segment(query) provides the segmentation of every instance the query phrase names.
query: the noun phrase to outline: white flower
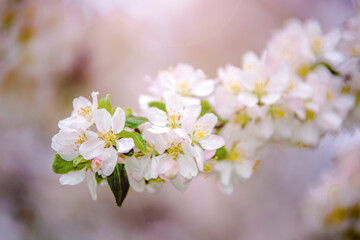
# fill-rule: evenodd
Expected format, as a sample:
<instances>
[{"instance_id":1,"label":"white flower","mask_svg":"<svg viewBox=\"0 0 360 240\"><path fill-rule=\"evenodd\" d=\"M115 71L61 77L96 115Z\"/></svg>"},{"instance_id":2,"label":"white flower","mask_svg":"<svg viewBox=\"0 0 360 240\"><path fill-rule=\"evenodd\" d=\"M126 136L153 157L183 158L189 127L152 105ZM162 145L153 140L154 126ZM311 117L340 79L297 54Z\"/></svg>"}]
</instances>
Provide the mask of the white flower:
<instances>
[{"instance_id":1,"label":"white flower","mask_svg":"<svg viewBox=\"0 0 360 240\"><path fill-rule=\"evenodd\" d=\"M99 156L103 154L106 148L110 148L116 145L117 152L121 153L125 153L130 151L134 147L134 143L133 139L129 138L124 138L118 139L117 135L124 129L125 121L125 113L121 108L117 108L113 116L105 109L100 109L96 110L93 114L94 120L98 133L90 135L84 143L80 146L79 151L85 160L89 160Z\"/></svg>"},{"instance_id":2,"label":"white flower","mask_svg":"<svg viewBox=\"0 0 360 240\"><path fill-rule=\"evenodd\" d=\"M113 148L106 148L102 154L97 157L95 157L92 161L91 165L93 172L97 173L103 177L105 177L109 176L113 173L117 163L118 156L115 149Z\"/></svg>"},{"instance_id":3,"label":"white flower","mask_svg":"<svg viewBox=\"0 0 360 240\"><path fill-rule=\"evenodd\" d=\"M58 134L55 135L52 139L52 148L59 153L62 158L68 161L71 161L78 156L79 156L79 149L83 142L85 142L88 137L93 135L94 133L90 131L84 131L80 129L79 130L73 129L61 129Z\"/></svg>"},{"instance_id":4,"label":"white flower","mask_svg":"<svg viewBox=\"0 0 360 240\"><path fill-rule=\"evenodd\" d=\"M243 82L244 90L238 94L238 101L247 106L252 107L259 103L265 104L269 105L274 103L280 99L284 91L288 88L289 84L289 72L286 66L284 65L273 66L266 63L266 53L263 54L262 59L258 59L254 53L250 52L245 55L243 59L244 71L244 75Z\"/></svg>"},{"instance_id":5,"label":"white flower","mask_svg":"<svg viewBox=\"0 0 360 240\"><path fill-rule=\"evenodd\" d=\"M185 64L180 63L174 68L167 71L162 71L158 74L157 78L161 84L164 89L169 91L174 92L184 97L194 96L199 97L203 97L207 96L213 92L214 88L214 80L206 80L206 77L203 71L199 69L195 70L192 66Z\"/></svg>"},{"instance_id":6,"label":"white flower","mask_svg":"<svg viewBox=\"0 0 360 240\"><path fill-rule=\"evenodd\" d=\"M63 120L59 121L58 125L60 129L66 129L70 128L74 129L79 128L86 128L90 127L93 123L93 112L95 112L98 107L98 99L97 97L99 93L97 92L92 92L92 98L93 102L91 103L88 99L81 96L79 98L75 98L73 101L73 110L71 116Z\"/></svg>"},{"instance_id":7,"label":"white flower","mask_svg":"<svg viewBox=\"0 0 360 240\"><path fill-rule=\"evenodd\" d=\"M152 127L148 130L153 133L163 133L171 131L171 130L175 132L180 136L184 138L188 138L186 134L181 127L183 122L191 121L192 115L188 110L187 112L184 103L183 98L176 94L167 94L165 97L166 112L163 111L155 107L148 108L144 111L146 116L152 124Z\"/></svg>"}]
</instances>

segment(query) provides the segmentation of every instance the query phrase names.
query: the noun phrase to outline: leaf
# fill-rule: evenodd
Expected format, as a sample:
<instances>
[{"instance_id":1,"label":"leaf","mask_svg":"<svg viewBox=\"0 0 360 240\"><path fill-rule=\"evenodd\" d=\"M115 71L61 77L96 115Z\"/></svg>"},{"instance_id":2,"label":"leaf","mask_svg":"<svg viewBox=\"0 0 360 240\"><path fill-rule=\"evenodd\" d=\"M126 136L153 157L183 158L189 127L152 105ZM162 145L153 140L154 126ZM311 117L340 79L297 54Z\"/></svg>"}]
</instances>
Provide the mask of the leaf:
<instances>
[{"instance_id":1,"label":"leaf","mask_svg":"<svg viewBox=\"0 0 360 240\"><path fill-rule=\"evenodd\" d=\"M73 167L77 167L80 163L86 162L88 160L85 160L80 154L79 156L73 159Z\"/></svg>"},{"instance_id":2,"label":"leaf","mask_svg":"<svg viewBox=\"0 0 360 240\"><path fill-rule=\"evenodd\" d=\"M121 133L120 131L119 137L124 138L132 138L134 140L135 146L139 148L139 149L142 153L146 153L146 144L144 140L140 134L136 132L131 132L124 130Z\"/></svg>"},{"instance_id":3,"label":"leaf","mask_svg":"<svg viewBox=\"0 0 360 240\"><path fill-rule=\"evenodd\" d=\"M202 100L201 103L201 108L202 108L201 110L200 117L206 114L206 113L213 112L212 108L208 101Z\"/></svg>"},{"instance_id":4,"label":"leaf","mask_svg":"<svg viewBox=\"0 0 360 240\"><path fill-rule=\"evenodd\" d=\"M128 109L124 109L124 111L127 119L129 116L132 116L132 109L130 108L126 108Z\"/></svg>"},{"instance_id":5,"label":"leaf","mask_svg":"<svg viewBox=\"0 0 360 240\"><path fill-rule=\"evenodd\" d=\"M149 103L149 107L155 107L165 112L166 112L166 107L165 103L157 101L154 101Z\"/></svg>"},{"instance_id":6,"label":"leaf","mask_svg":"<svg viewBox=\"0 0 360 240\"><path fill-rule=\"evenodd\" d=\"M129 188L129 183L127 173L125 167L125 165L121 163L118 163L114 170L114 171L108 178L107 176L107 181L113 194L115 198L116 203L118 207L121 207L122 203L124 200L128 192Z\"/></svg>"},{"instance_id":7,"label":"leaf","mask_svg":"<svg viewBox=\"0 0 360 240\"><path fill-rule=\"evenodd\" d=\"M79 171L81 170L89 164L90 164L91 161L88 161L80 163L76 166L74 168L73 164L73 161L67 161L62 158L59 154L56 154L54 158L54 161L52 166L55 173L61 174L65 174L71 171Z\"/></svg>"},{"instance_id":8,"label":"leaf","mask_svg":"<svg viewBox=\"0 0 360 240\"><path fill-rule=\"evenodd\" d=\"M112 107L111 103L110 102L110 94L107 94L106 97L103 98L99 100L98 105L98 109L104 108L105 109L106 109L112 116L115 110Z\"/></svg>"},{"instance_id":9,"label":"leaf","mask_svg":"<svg viewBox=\"0 0 360 240\"><path fill-rule=\"evenodd\" d=\"M97 173L95 173L95 179L98 185L100 185L100 183L105 179L103 178Z\"/></svg>"},{"instance_id":10,"label":"leaf","mask_svg":"<svg viewBox=\"0 0 360 240\"><path fill-rule=\"evenodd\" d=\"M216 150L216 152L214 156L215 157L217 157L217 160L221 161L222 160L226 159L228 155L228 152L224 146Z\"/></svg>"},{"instance_id":11,"label":"leaf","mask_svg":"<svg viewBox=\"0 0 360 240\"><path fill-rule=\"evenodd\" d=\"M143 117L139 117L131 115L130 116L126 118L125 126L130 128L135 129L140 125L148 121L148 119Z\"/></svg>"}]
</instances>

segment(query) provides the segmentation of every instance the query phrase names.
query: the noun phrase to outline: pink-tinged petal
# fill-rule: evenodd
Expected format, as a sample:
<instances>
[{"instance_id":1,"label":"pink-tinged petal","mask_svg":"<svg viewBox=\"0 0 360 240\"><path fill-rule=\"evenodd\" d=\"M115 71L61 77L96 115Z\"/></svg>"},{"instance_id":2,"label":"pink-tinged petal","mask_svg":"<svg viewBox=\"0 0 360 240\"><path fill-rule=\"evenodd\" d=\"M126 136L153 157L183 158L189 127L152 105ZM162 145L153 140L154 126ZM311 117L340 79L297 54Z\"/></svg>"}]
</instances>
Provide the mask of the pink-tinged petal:
<instances>
[{"instance_id":1,"label":"pink-tinged petal","mask_svg":"<svg viewBox=\"0 0 360 240\"><path fill-rule=\"evenodd\" d=\"M180 175L179 177L178 175L177 177L171 180L171 182L175 188L182 192L185 192L189 186L190 184L190 180L186 179L181 179Z\"/></svg>"},{"instance_id":2,"label":"pink-tinged petal","mask_svg":"<svg viewBox=\"0 0 360 240\"><path fill-rule=\"evenodd\" d=\"M190 105L184 109L183 116L183 117L181 120L181 127L188 133L190 133L192 131L193 131L195 124L201 112L201 105Z\"/></svg>"},{"instance_id":3,"label":"pink-tinged petal","mask_svg":"<svg viewBox=\"0 0 360 240\"><path fill-rule=\"evenodd\" d=\"M125 113L120 107L116 108L115 112L112 118L112 129L114 133L119 133L124 129L125 123L125 117L126 119Z\"/></svg>"},{"instance_id":4,"label":"pink-tinged petal","mask_svg":"<svg viewBox=\"0 0 360 240\"><path fill-rule=\"evenodd\" d=\"M197 125L201 125L199 126L208 130L210 134L211 132L215 126L218 120L218 118L212 113L208 113L201 117L200 117L196 123Z\"/></svg>"},{"instance_id":5,"label":"pink-tinged petal","mask_svg":"<svg viewBox=\"0 0 360 240\"><path fill-rule=\"evenodd\" d=\"M153 124L157 126L162 126L162 127L166 126L167 122L167 116L165 112L155 107L153 107L145 109L145 115L148 120Z\"/></svg>"},{"instance_id":6,"label":"pink-tinged petal","mask_svg":"<svg viewBox=\"0 0 360 240\"><path fill-rule=\"evenodd\" d=\"M88 173L87 176L87 180L89 191L93 200L95 201L97 198L97 194L96 190L97 184L94 173Z\"/></svg>"},{"instance_id":7,"label":"pink-tinged petal","mask_svg":"<svg viewBox=\"0 0 360 240\"><path fill-rule=\"evenodd\" d=\"M166 107L166 111L167 109L168 114L182 114L184 106L184 105L182 97L176 94L172 93L168 93L164 96Z\"/></svg>"},{"instance_id":8,"label":"pink-tinged petal","mask_svg":"<svg viewBox=\"0 0 360 240\"><path fill-rule=\"evenodd\" d=\"M60 130L58 134L56 134L53 138L53 140L57 142L57 144L62 145L74 145L74 142L76 142L78 138L81 133L78 131L72 129L69 129L65 130Z\"/></svg>"},{"instance_id":9,"label":"pink-tinged petal","mask_svg":"<svg viewBox=\"0 0 360 240\"><path fill-rule=\"evenodd\" d=\"M258 99L254 94L247 92L240 92L237 97L238 101L248 107L253 107L258 103Z\"/></svg>"},{"instance_id":10,"label":"pink-tinged petal","mask_svg":"<svg viewBox=\"0 0 360 240\"><path fill-rule=\"evenodd\" d=\"M199 141L200 145L206 150L212 150L220 148L223 146L224 146L225 142L224 138L220 136L214 135L210 135L210 136L206 138Z\"/></svg>"},{"instance_id":11,"label":"pink-tinged petal","mask_svg":"<svg viewBox=\"0 0 360 240\"><path fill-rule=\"evenodd\" d=\"M177 160L179 172L182 176L188 179L190 179L198 174L198 169L196 164L193 158L185 155L181 155Z\"/></svg>"},{"instance_id":12,"label":"pink-tinged petal","mask_svg":"<svg viewBox=\"0 0 360 240\"><path fill-rule=\"evenodd\" d=\"M321 129L322 129L326 131L334 131L340 128L342 121L341 117L337 114L333 112L329 111L325 112L320 113L317 119L317 122Z\"/></svg>"},{"instance_id":13,"label":"pink-tinged petal","mask_svg":"<svg viewBox=\"0 0 360 240\"><path fill-rule=\"evenodd\" d=\"M159 163L158 166L158 173L161 178L170 179L174 178L177 175L178 171L177 163L173 159L169 157L165 154L164 154L157 157Z\"/></svg>"},{"instance_id":14,"label":"pink-tinged petal","mask_svg":"<svg viewBox=\"0 0 360 240\"><path fill-rule=\"evenodd\" d=\"M237 174L241 177L245 179L247 179L252 175L253 169L253 165L250 161L246 160L244 160L244 162L240 164L234 164L234 168Z\"/></svg>"},{"instance_id":15,"label":"pink-tinged petal","mask_svg":"<svg viewBox=\"0 0 360 240\"><path fill-rule=\"evenodd\" d=\"M217 150L205 150L204 153L204 159L205 161L210 159L215 155L216 151Z\"/></svg>"},{"instance_id":16,"label":"pink-tinged petal","mask_svg":"<svg viewBox=\"0 0 360 240\"><path fill-rule=\"evenodd\" d=\"M115 149L113 148L109 148L105 149L103 154L99 157L102 161L101 171L104 176L110 176L114 171L115 167L117 163L118 155Z\"/></svg>"},{"instance_id":17,"label":"pink-tinged petal","mask_svg":"<svg viewBox=\"0 0 360 240\"><path fill-rule=\"evenodd\" d=\"M279 93L268 93L268 94L264 96L261 98L261 102L268 105L273 104L278 101L281 98L281 94Z\"/></svg>"},{"instance_id":18,"label":"pink-tinged petal","mask_svg":"<svg viewBox=\"0 0 360 240\"><path fill-rule=\"evenodd\" d=\"M154 157L148 156L145 157L141 159L140 160L141 167L143 170L143 175L146 180L154 179L158 177L158 159Z\"/></svg>"},{"instance_id":19,"label":"pink-tinged petal","mask_svg":"<svg viewBox=\"0 0 360 240\"><path fill-rule=\"evenodd\" d=\"M117 149L119 153L126 153L130 151L131 149L135 147L135 146L134 142L132 138L122 138L118 140L116 140Z\"/></svg>"},{"instance_id":20,"label":"pink-tinged petal","mask_svg":"<svg viewBox=\"0 0 360 240\"><path fill-rule=\"evenodd\" d=\"M85 129L91 126L92 122L81 116L75 115L72 116L67 118L59 121L58 126L59 128L63 130L74 129Z\"/></svg>"},{"instance_id":21,"label":"pink-tinged petal","mask_svg":"<svg viewBox=\"0 0 360 240\"><path fill-rule=\"evenodd\" d=\"M97 128L99 132L105 133L107 132L111 129L112 125L112 118L110 114L107 110L102 108L103 109L97 109L93 114L93 118Z\"/></svg>"},{"instance_id":22,"label":"pink-tinged petal","mask_svg":"<svg viewBox=\"0 0 360 240\"><path fill-rule=\"evenodd\" d=\"M81 145L79 149L79 153L83 156L84 159L89 160L90 160L101 155L103 153L106 143L102 140L98 138L91 138L87 140L82 144Z\"/></svg>"},{"instance_id":23,"label":"pink-tinged petal","mask_svg":"<svg viewBox=\"0 0 360 240\"><path fill-rule=\"evenodd\" d=\"M85 176L85 170L81 170L81 171L70 172L64 175L61 175L60 179L59 180L62 185L74 185L78 184L84 180Z\"/></svg>"},{"instance_id":24,"label":"pink-tinged petal","mask_svg":"<svg viewBox=\"0 0 360 240\"><path fill-rule=\"evenodd\" d=\"M98 98L99 92L93 92L91 93L92 99L92 111L94 112L98 107Z\"/></svg>"},{"instance_id":25,"label":"pink-tinged petal","mask_svg":"<svg viewBox=\"0 0 360 240\"><path fill-rule=\"evenodd\" d=\"M260 61L256 54L254 52L250 51L248 52L246 52L243 56L243 60L242 58L243 64L252 64Z\"/></svg>"},{"instance_id":26,"label":"pink-tinged petal","mask_svg":"<svg viewBox=\"0 0 360 240\"><path fill-rule=\"evenodd\" d=\"M208 80L204 81L198 82L194 84L191 90L191 93L196 96L201 97L207 96L211 94L214 90L214 81L212 80Z\"/></svg>"}]
</instances>

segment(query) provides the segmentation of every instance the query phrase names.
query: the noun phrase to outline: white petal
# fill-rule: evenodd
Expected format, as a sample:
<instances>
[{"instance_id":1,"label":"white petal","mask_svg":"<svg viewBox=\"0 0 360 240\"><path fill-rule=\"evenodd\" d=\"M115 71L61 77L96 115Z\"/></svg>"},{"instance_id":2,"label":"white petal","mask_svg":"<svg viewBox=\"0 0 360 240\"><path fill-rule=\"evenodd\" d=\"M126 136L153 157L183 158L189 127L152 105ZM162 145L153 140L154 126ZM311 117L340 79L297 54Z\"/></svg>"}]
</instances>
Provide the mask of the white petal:
<instances>
[{"instance_id":1,"label":"white petal","mask_svg":"<svg viewBox=\"0 0 360 240\"><path fill-rule=\"evenodd\" d=\"M185 192L189 186L191 180L186 179L182 180L180 176L177 176L177 177L171 180L171 182L175 188L182 192Z\"/></svg>"},{"instance_id":2,"label":"white petal","mask_svg":"<svg viewBox=\"0 0 360 240\"><path fill-rule=\"evenodd\" d=\"M74 185L78 184L84 180L85 176L85 170L81 170L81 171L70 172L64 175L61 175L60 179L59 180L62 185Z\"/></svg>"},{"instance_id":3,"label":"white petal","mask_svg":"<svg viewBox=\"0 0 360 240\"><path fill-rule=\"evenodd\" d=\"M179 128L175 128L174 130L173 128L173 132L174 132L179 136L185 140L189 140L189 137L185 131L185 130Z\"/></svg>"},{"instance_id":4,"label":"white petal","mask_svg":"<svg viewBox=\"0 0 360 240\"><path fill-rule=\"evenodd\" d=\"M243 104L249 107L253 107L254 106L258 103L258 99L254 94L246 92L241 92L237 97L238 101Z\"/></svg>"},{"instance_id":5,"label":"white petal","mask_svg":"<svg viewBox=\"0 0 360 240\"><path fill-rule=\"evenodd\" d=\"M177 165L175 161L172 158L168 158L166 154L164 154L157 157L159 163L158 166L158 173L161 178L160 174L161 175L163 175L163 177L167 178L171 178L175 177L178 171Z\"/></svg>"},{"instance_id":6,"label":"white petal","mask_svg":"<svg viewBox=\"0 0 360 240\"><path fill-rule=\"evenodd\" d=\"M109 148L105 149L103 155L100 157L99 158L103 161L102 163L101 170L103 175L106 176L110 176L114 171L115 167L117 163L118 155L115 149L111 147L112 148Z\"/></svg>"},{"instance_id":7,"label":"white petal","mask_svg":"<svg viewBox=\"0 0 360 240\"><path fill-rule=\"evenodd\" d=\"M102 140L98 138L91 138L87 140L80 146L79 151L81 155L82 155L84 159L89 160L99 156L103 153L106 143Z\"/></svg>"},{"instance_id":8,"label":"white petal","mask_svg":"<svg viewBox=\"0 0 360 240\"><path fill-rule=\"evenodd\" d=\"M79 155L79 152L74 149L74 146L66 145L68 146L59 146L58 152L59 154L64 160L71 161Z\"/></svg>"},{"instance_id":9,"label":"white petal","mask_svg":"<svg viewBox=\"0 0 360 240\"><path fill-rule=\"evenodd\" d=\"M204 149L208 150L212 150L217 149L223 146L224 146L225 142L224 138L220 136L214 135L210 135L210 136L206 138L199 141L199 142Z\"/></svg>"},{"instance_id":10,"label":"white petal","mask_svg":"<svg viewBox=\"0 0 360 240\"><path fill-rule=\"evenodd\" d=\"M204 171L204 152L201 148L201 147L196 144L194 147L195 153L195 157L197 165L200 171Z\"/></svg>"},{"instance_id":11,"label":"white petal","mask_svg":"<svg viewBox=\"0 0 360 240\"><path fill-rule=\"evenodd\" d=\"M166 126L167 122L167 116L165 112L155 107L153 107L145 109L145 115L148 120L153 124L157 126Z\"/></svg>"},{"instance_id":12,"label":"white petal","mask_svg":"<svg viewBox=\"0 0 360 240\"><path fill-rule=\"evenodd\" d=\"M193 158L185 155L181 155L177 160L178 164L179 173L184 177L188 179L190 179L198 174L198 169L196 164Z\"/></svg>"},{"instance_id":13,"label":"white petal","mask_svg":"<svg viewBox=\"0 0 360 240\"><path fill-rule=\"evenodd\" d=\"M264 96L261 98L261 102L268 105L272 104L279 100L281 98L281 94L279 93L268 93L268 94Z\"/></svg>"},{"instance_id":14,"label":"white petal","mask_svg":"<svg viewBox=\"0 0 360 240\"><path fill-rule=\"evenodd\" d=\"M247 179L252 175L253 170L253 166L250 161L246 160L244 160L243 163L239 164L235 164L234 168L235 168L236 173L241 177Z\"/></svg>"},{"instance_id":15,"label":"white petal","mask_svg":"<svg viewBox=\"0 0 360 240\"><path fill-rule=\"evenodd\" d=\"M125 123L125 113L120 107L116 108L114 115L112 117L112 129L114 133L119 133L124 129Z\"/></svg>"},{"instance_id":16,"label":"white petal","mask_svg":"<svg viewBox=\"0 0 360 240\"><path fill-rule=\"evenodd\" d=\"M215 155L216 151L217 150L205 150L204 153L204 159L205 161L210 159Z\"/></svg>"},{"instance_id":17,"label":"white petal","mask_svg":"<svg viewBox=\"0 0 360 240\"><path fill-rule=\"evenodd\" d=\"M145 184L144 180L138 181L133 178L129 176L129 182L132 189L137 192L143 192L145 188Z\"/></svg>"},{"instance_id":18,"label":"white petal","mask_svg":"<svg viewBox=\"0 0 360 240\"><path fill-rule=\"evenodd\" d=\"M140 160L141 162L141 166L143 170L143 175L146 180L154 179L158 177L158 165L159 163L157 158L156 157L146 156Z\"/></svg>"},{"instance_id":19,"label":"white petal","mask_svg":"<svg viewBox=\"0 0 360 240\"><path fill-rule=\"evenodd\" d=\"M87 180L88 186L92 199L95 200L97 199L97 194L96 190L97 184L94 173L93 174L92 172L87 174Z\"/></svg>"},{"instance_id":20,"label":"white petal","mask_svg":"<svg viewBox=\"0 0 360 240\"><path fill-rule=\"evenodd\" d=\"M93 92L91 93L92 99L92 111L94 112L98 107L98 98L99 92Z\"/></svg>"},{"instance_id":21,"label":"white petal","mask_svg":"<svg viewBox=\"0 0 360 240\"><path fill-rule=\"evenodd\" d=\"M105 133L109 131L111 129L112 125L112 118L110 114L107 110L102 108L95 111L93 114L94 121L98 130L103 133Z\"/></svg>"},{"instance_id":22,"label":"white petal","mask_svg":"<svg viewBox=\"0 0 360 240\"><path fill-rule=\"evenodd\" d=\"M196 96L202 97L207 96L213 92L214 90L214 81L212 80L208 80L204 81L198 82L194 84L191 90L191 93Z\"/></svg>"},{"instance_id":23,"label":"white petal","mask_svg":"<svg viewBox=\"0 0 360 240\"><path fill-rule=\"evenodd\" d=\"M215 126L218 120L218 118L212 113L208 113L201 117L200 117L196 123L198 125L205 126L205 128L211 132Z\"/></svg>"},{"instance_id":24,"label":"white petal","mask_svg":"<svg viewBox=\"0 0 360 240\"><path fill-rule=\"evenodd\" d=\"M226 161L217 161L215 164L215 168L220 174L220 180L222 185L226 186L230 185L231 181L232 169L232 164L229 162L225 160Z\"/></svg>"},{"instance_id":25,"label":"white petal","mask_svg":"<svg viewBox=\"0 0 360 240\"><path fill-rule=\"evenodd\" d=\"M178 94L169 93L164 96L166 107L168 114L178 114L178 113L182 114L184 106L183 100L181 96L177 95Z\"/></svg>"},{"instance_id":26,"label":"white petal","mask_svg":"<svg viewBox=\"0 0 360 240\"><path fill-rule=\"evenodd\" d=\"M172 130L168 127L161 127L154 125L152 127L148 129L149 132L157 134L162 133L167 133L171 131Z\"/></svg>"},{"instance_id":27,"label":"white petal","mask_svg":"<svg viewBox=\"0 0 360 240\"><path fill-rule=\"evenodd\" d=\"M80 109L84 107L92 105L91 104L91 103L88 99L81 96L79 97L74 99L73 102L73 107L75 112Z\"/></svg>"},{"instance_id":28,"label":"white petal","mask_svg":"<svg viewBox=\"0 0 360 240\"><path fill-rule=\"evenodd\" d=\"M118 140L116 140L117 149L119 153L126 153L130 151L131 149L135 147L135 146L134 142L132 138L122 138Z\"/></svg>"}]
</instances>

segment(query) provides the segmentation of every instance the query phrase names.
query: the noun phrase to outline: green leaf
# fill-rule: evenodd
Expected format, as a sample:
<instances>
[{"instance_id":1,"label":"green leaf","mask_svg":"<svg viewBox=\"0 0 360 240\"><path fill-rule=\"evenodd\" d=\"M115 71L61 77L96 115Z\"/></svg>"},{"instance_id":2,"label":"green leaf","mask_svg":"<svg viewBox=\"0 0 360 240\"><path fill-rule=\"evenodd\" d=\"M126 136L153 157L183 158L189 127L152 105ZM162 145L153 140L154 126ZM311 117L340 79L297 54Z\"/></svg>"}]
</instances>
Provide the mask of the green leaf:
<instances>
[{"instance_id":1,"label":"green leaf","mask_svg":"<svg viewBox=\"0 0 360 240\"><path fill-rule=\"evenodd\" d=\"M121 133L120 131L119 137L124 138L131 138L133 139L135 144L139 149L142 153L146 153L146 144L144 140L140 134L136 132L129 132L125 130L124 129Z\"/></svg>"},{"instance_id":2,"label":"green leaf","mask_svg":"<svg viewBox=\"0 0 360 240\"><path fill-rule=\"evenodd\" d=\"M103 108L107 110L112 116L115 111L115 109L113 109L109 98L110 98L110 94L107 94L106 97L103 98L99 100L98 105L98 109L102 109Z\"/></svg>"},{"instance_id":3,"label":"green leaf","mask_svg":"<svg viewBox=\"0 0 360 240\"><path fill-rule=\"evenodd\" d=\"M85 160L80 154L79 156L73 159L73 167L77 167L80 163L83 163L87 161L88 160Z\"/></svg>"},{"instance_id":4,"label":"green leaf","mask_svg":"<svg viewBox=\"0 0 360 240\"><path fill-rule=\"evenodd\" d=\"M220 161L226 159L228 156L228 152L225 147L225 146L222 147L216 150L216 152L214 156L215 157L217 157L217 160Z\"/></svg>"},{"instance_id":5,"label":"green leaf","mask_svg":"<svg viewBox=\"0 0 360 240\"><path fill-rule=\"evenodd\" d=\"M128 192L129 188L129 183L127 173L125 167L125 165L121 163L118 163L114 170L114 171L108 178L107 176L107 181L113 194L114 195L117 206L121 207L122 203L124 200Z\"/></svg>"},{"instance_id":6,"label":"green leaf","mask_svg":"<svg viewBox=\"0 0 360 240\"><path fill-rule=\"evenodd\" d=\"M103 178L97 173L95 173L95 179L98 185L100 185L100 183L105 179Z\"/></svg>"},{"instance_id":7,"label":"green leaf","mask_svg":"<svg viewBox=\"0 0 360 240\"><path fill-rule=\"evenodd\" d=\"M143 117L138 117L131 115L130 116L126 118L125 126L130 128L135 129L140 125L148 121L148 119Z\"/></svg>"},{"instance_id":8,"label":"green leaf","mask_svg":"<svg viewBox=\"0 0 360 240\"><path fill-rule=\"evenodd\" d=\"M131 116L132 116L132 109L130 108L126 108L128 109L124 109L124 110L126 117L127 118Z\"/></svg>"},{"instance_id":9,"label":"green leaf","mask_svg":"<svg viewBox=\"0 0 360 240\"><path fill-rule=\"evenodd\" d=\"M206 114L206 113L213 112L212 108L208 101L202 100L201 103L201 108L202 108L201 110L200 117Z\"/></svg>"},{"instance_id":10,"label":"green leaf","mask_svg":"<svg viewBox=\"0 0 360 240\"><path fill-rule=\"evenodd\" d=\"M78 171L83 169L86 165L90 164L91 161L88 161L80 163L75 167L73 165L73 161L67 161L62 158L59 154L56 154L54 158L54 161L52 166L55 173L61 174L65 174L71 171Z\"/></svg>"},{"instance_id":11,"label":"green leaf","mask_svg":"<svg viewBox=\"0 0 360 240\"><path fill-rule=\"evenodd\" d=\"M165 112L166 112L166 107L165 103L157 101L154 101L149 103L149 107L155 107Z\"/></svg>"}]
</instances>

